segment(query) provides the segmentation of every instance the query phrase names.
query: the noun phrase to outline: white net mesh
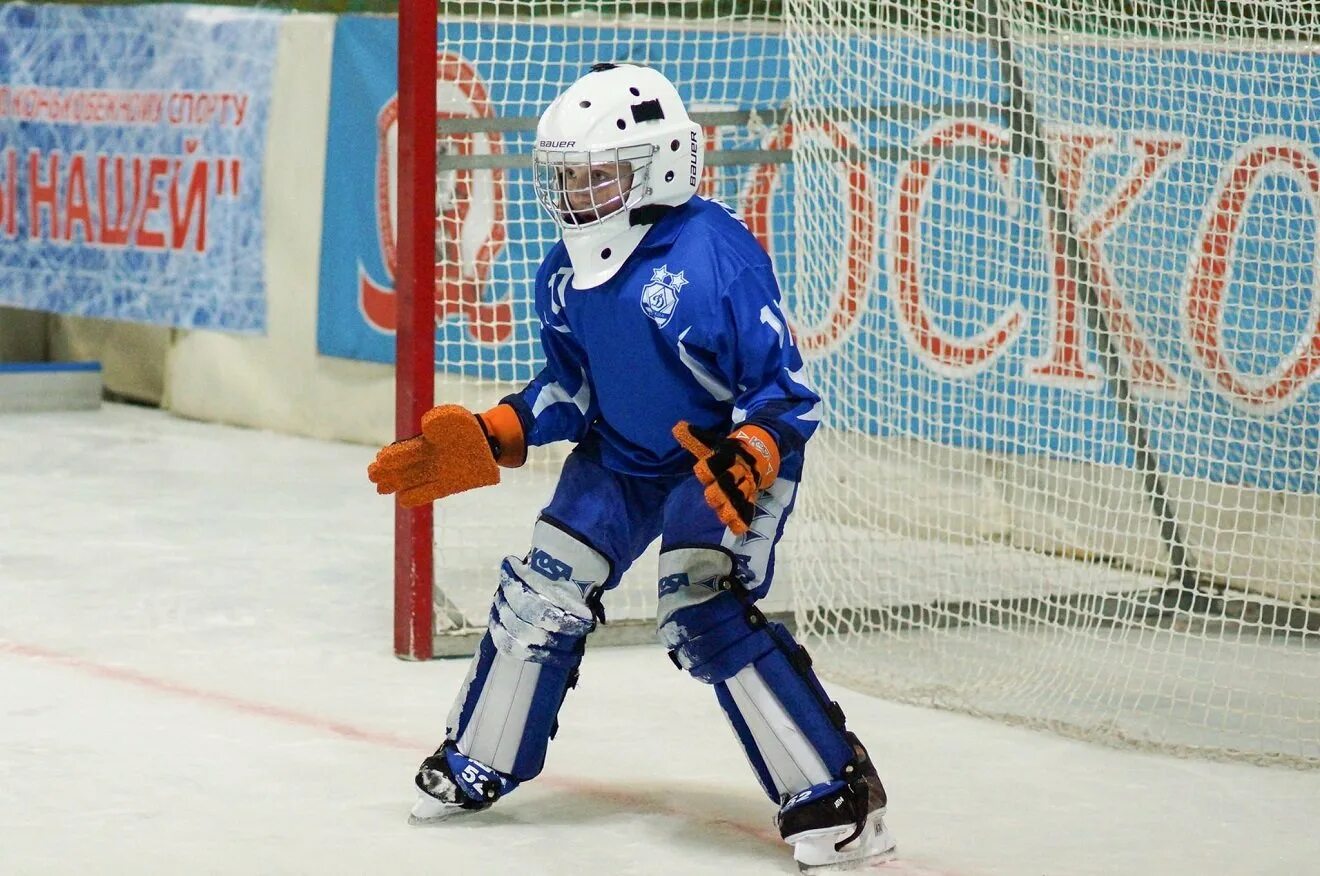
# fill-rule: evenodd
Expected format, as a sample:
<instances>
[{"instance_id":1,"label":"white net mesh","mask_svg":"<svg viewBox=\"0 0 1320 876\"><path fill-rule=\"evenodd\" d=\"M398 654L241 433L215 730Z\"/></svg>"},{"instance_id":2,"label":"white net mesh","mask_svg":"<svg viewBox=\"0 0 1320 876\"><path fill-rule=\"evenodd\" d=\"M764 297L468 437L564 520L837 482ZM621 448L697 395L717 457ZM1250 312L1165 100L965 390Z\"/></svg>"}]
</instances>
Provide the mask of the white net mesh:
<instances>
[{"instance_id":1,"label":"white net mesh","mask_svg":"<svg viewBox=\"0 0 1320 876\"><path fill-rule=\"evenodd\" d=\"M776 259L797 339L826 402L825 423L811 445L800 505L781 550L776 599L794 598L798 628L825 675L878 694L1143 746L1314 766L1320 763L1320 388L1320 299L1316 274L1320 192L1320 27L1295 4L1035 2L915 3L792 0L781 5L685 4L601 4L586 16L549 18L542 3L482 4L483 21L441 21L441 50L468 60L486 88L491 117L529 119L595 60L630 60L654 64L676 82L693 112L756 110L709 129L710 155L760 149L709 167L704 191L737 206ZM502 187L503 240L497 252L468 242L469 303L502 315L497 339L474 340L463 318L440 324L436 360L448 374L440 399L481 406L518 387L538 366L528 281L557 231L537 206L526 167L441 172L443 191ZM446 596L481 627L499 556L522 552L536 511L548 498L562 453L542 451L502 487L447 501L438 510L439 581ZM606 604L611 618L651 616L654 555L647 556ZM504 155L529 155L531 132L507 127L490 141ZM475 137L441 135L449 153L482 152Z\"/></svg>"}]
</instances>

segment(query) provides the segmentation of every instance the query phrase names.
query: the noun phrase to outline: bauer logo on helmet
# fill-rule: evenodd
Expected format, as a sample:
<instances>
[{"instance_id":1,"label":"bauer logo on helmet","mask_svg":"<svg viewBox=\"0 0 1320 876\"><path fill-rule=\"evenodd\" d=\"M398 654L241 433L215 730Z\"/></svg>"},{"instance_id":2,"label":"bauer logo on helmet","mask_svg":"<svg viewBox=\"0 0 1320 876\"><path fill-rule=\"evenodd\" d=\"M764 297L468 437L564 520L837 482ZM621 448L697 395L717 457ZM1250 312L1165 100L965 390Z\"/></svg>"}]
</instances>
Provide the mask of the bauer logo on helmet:
<instances>
[{"instance_id":1,"label":"bauer logo on helmet","mask_svg":"<svg viewBox=\"0 0 1320 876\"><path fill-rule=\"evenodd\" d=\"M701 149L702 144L698 139L697 131L690 131L690 156L689 185L695 189L697 185L699 173Z\"/></svg>"}]
</instances>

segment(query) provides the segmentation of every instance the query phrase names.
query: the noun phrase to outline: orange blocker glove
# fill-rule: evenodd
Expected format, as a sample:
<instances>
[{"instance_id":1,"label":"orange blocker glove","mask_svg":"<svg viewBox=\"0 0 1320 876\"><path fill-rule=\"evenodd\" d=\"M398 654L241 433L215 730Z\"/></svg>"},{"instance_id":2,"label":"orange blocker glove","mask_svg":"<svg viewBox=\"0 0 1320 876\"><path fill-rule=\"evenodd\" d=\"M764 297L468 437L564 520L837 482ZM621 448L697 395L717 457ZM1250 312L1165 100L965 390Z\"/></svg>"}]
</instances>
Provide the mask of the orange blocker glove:
<instances>
[{"instance_id":1,"label":"orange blocker glove","mask_svg":"<svg viewBox=\"0 0 1320 876\"><path fill-rule=\"evenodd\" d=\"M526 458L526 444L520 420L512 406L502 404L478 415L459 405L445 404L433 408L422 415L420 435L390 444L379 451L367 471L379 494L397 493L400 504L406 508L414 508L453 494L500 482L499 466L512 468L522 465Z\"/></svg>"},{"instance_id":2,"label":"orange blocker glove","mask_svg":"<svg viewBox=\"0 0 1320 876\"><path fill-rule=\"evenodd\" d=\"M693 427L685 421L681 421L672 429L672 434L687 451L697 458L693 473L705 487L705 500L724 524L738 536L747 533L754 515L757 495L774 482L779 470L780 456L776 441L768 431L756 425L743 425L726 437L714 431Z\"/></svg>"}]
</instances>

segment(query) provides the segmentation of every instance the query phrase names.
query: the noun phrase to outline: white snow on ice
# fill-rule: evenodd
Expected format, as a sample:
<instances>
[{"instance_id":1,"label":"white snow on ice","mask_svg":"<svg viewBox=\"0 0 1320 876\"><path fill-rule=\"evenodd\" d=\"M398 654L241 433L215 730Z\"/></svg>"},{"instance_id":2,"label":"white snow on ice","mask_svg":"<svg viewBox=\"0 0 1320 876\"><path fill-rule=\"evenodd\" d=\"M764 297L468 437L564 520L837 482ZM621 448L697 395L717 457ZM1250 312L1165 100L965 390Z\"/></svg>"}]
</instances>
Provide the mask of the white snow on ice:
<instances>
[{"instance_id":1,"label":"white snow on ice","mask_svg":"<svg viewBox=\"0 0 1320 876\"><path fill-rule=\"evenodd\" d=\"M415 765L436 746L467 660L404 663L391 656L391 503L375 495L363 473L374 449L184 421L158 411L108 405L100 411L0 417L0 874L344 874L481 872L495 874L789 874L797 872L772 823L773 806L763 797L709 690L675 670L658 646L589 650L578 689L569 693L544 774L492 809L461 823L420 830L406 825ZM959 715L890 703L830 685L882 768L901 856L885 874L1298 874L1320 872L1320 773L1167 758L1100 747ZM531 521L519 521L508 551L520 554Z\"/></svg>"}]
</instances>

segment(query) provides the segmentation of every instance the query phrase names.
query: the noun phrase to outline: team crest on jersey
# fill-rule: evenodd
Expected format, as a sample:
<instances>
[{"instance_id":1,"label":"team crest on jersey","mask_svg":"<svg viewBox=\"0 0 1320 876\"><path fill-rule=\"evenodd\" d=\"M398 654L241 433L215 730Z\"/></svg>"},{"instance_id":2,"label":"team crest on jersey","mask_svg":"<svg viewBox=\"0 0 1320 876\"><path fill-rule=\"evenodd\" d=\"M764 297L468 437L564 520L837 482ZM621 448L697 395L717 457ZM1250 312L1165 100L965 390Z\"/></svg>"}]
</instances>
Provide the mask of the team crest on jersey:
<instances>
[{"instance_id":1,"label":"team crest on jersey","mask_svg":"<svg viewBox=\"0 0 1320 876\"><path fill-rule=\"evenodd\" d=\"M668 324L676 308L680 291L689 282L684 275L684 270L672 274L665 265L653 269L651 280L642 289L641 306L646 315L656 322L658 326L663 327Z\"/></svg>"}]
</instances>

